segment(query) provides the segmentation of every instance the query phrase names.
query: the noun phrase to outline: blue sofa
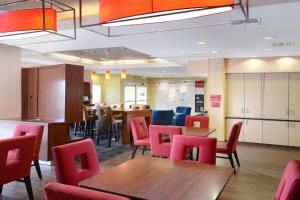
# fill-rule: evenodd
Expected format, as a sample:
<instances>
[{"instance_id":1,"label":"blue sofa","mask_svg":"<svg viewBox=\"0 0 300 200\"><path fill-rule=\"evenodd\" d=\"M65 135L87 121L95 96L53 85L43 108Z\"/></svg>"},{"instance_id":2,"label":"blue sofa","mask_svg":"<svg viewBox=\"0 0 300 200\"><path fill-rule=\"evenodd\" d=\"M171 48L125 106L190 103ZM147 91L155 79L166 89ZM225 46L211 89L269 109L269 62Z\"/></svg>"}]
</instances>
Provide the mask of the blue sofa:
<instances>
[{"instance_id":1,"label":"blue sofa","mask_svg":"<svg viewBox=\"0 0 300 200\"><path fill-rule=\"evenodd\" d=\"M152 124L155 125L172 125L173 122L174 112L173 110L153 110L152 113Z\"/></svg>"},{"instance_id":2,"label":"blue sofa","mask_svg":"<svg viewBox=\"0 0 300 200\"><path fill-rule=\"evenodd\" d=\"M185 120L186 116L191 114L191 107L177 107L176 110L175 117L174 115L173 121L173 125L180 126L184 126L185 124Z\"/></svg>"}]
</instances>

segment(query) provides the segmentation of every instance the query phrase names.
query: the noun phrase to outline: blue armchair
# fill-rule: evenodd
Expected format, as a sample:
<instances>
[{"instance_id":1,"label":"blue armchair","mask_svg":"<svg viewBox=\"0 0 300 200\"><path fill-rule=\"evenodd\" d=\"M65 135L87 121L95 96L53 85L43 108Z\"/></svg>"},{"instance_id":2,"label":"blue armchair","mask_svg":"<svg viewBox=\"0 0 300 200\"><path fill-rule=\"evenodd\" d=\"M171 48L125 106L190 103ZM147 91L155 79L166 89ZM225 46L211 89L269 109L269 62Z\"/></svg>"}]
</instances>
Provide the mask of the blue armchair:
<instances>
[{"instance_id":1,"label":"blue armchair","mask_svg":"<svg viewBox=\"0 0 300 200\"><path fill-rule=\"evenodd\" d=\"M172 125L173 122L174 112L173 110L153 110L152 113L152 124L155 125Z\"/></svg>"},{"instance_id":2,"label":"blue armchair","mask_svg":"<svg viewBox=\"0 0 300 200\"><path fill-rule=\"evenodd\" d=\"M174 115L173 121L173 125L180 126L184 126L185 124L185 120L186 116L191 114L191 107L177 107L176 110L175 117Z\"/></svg>"}]
</instances>

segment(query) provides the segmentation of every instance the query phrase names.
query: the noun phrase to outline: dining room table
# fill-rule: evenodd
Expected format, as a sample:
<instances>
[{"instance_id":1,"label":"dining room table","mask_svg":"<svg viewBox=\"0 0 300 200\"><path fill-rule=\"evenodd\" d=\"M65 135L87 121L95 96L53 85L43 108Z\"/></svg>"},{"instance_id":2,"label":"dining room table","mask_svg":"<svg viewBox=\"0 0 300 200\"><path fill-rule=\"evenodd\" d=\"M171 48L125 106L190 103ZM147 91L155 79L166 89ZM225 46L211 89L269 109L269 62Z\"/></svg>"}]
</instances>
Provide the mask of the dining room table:
<instances>
[{"instance_id":1,"label":"dining room table","mask_svg":"<svg viewBox=\"0 0 300 200\"><path fill-rule=\"evenodd\" d=\"M166 159L147 156L142 156L119 165L109 170L88 179L84 180L79 183L80 187L98 191L105 192L122 196L136 200L140 199L157 200L181 200L185 199L192 200L209 200L218 199L235 171L231 168L222 166L203 164L187 161L174 161Z\"/></svg>"},{"instance_id":2,"label":"dining room table","mask_svg":"<svg viewBox=\"0 0 300 200\"><path fill-rule=\"evenodd\" d=\"M207 137L211 134L217 130L214 128L206 128L196 127L192 127L182 126L182 134L188 136L206 137Z\"/></svg>"}]
</instances>

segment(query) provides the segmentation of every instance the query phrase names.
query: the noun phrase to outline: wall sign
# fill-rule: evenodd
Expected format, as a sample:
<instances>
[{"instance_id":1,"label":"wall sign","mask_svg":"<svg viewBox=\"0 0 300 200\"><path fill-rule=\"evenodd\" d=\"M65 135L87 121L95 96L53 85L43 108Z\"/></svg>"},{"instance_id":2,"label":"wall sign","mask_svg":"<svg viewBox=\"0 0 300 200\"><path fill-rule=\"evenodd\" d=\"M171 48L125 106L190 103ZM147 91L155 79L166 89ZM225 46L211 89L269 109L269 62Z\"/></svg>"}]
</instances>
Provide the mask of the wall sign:
<instances>
[{"instance_id":1,"label":"wall sign","mask_svg":"<svg viewBox=\"0 0 300 200\"><path fill-rule=\"evenodd\" d=\"M222 96L220 95L211 95L210 97L210 101L215 102L216 101L220 101L218 102L222 101Z\"/></svg>"},{"instance_id":2,"label":"wall sign","mask_svg":"<svg viewBox=\"0 0 300 200\"><path fill-rule=\"evenodd\" d=\"M212 101L214 102L211 102L211 107L216 108L220 108L220 102L216 101Z\"/></svg>"},{"instance_id":3,"label":"wall sign","mask_svg":"<svg viewBox=\"0 0 300 200\"><path fill-rule=\"evenodd\" d=\"M198 88L204 88L205 82L203 81L195 81L195 87Z\"/></svg>"}]
</instances>

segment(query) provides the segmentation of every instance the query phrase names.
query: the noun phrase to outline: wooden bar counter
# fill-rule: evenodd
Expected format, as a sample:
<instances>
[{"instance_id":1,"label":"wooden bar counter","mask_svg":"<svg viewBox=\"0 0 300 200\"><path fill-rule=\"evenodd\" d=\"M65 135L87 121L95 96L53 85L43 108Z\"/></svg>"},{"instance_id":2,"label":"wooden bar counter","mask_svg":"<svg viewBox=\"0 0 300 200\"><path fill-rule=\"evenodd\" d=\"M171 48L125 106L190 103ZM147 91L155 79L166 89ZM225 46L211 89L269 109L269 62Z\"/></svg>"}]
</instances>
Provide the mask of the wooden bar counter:
<instances>
[{"instance_id":1,"label":"wooden bar counter","mask_svg":"<svg viewBox=\"0 0 300 200\"><path fill-rule=\"evenodd\" d=\"M41 145L39 159L42 161L51 161L52 157L51 148L55 146L62 145L67 143L70 141L69 130L69 124L62 121L36 119L32 120L22 119L14 118L16 119L4 119L0 120L0 139L8 138L12 137L13 132L17 124L29 124L42 125L44 126L44 130Z\"/></svg>"},{"instance_id":2,"label":"wooden bar counter","mask_svg":"<svg viewBox=\"0 0 300 200\"><path fill-rule=\"evenodd\" d=\"M123 133L122 142L124 144L130 144L131 140L131 136L130 121L132 118L141 117L145 117L146 121L148 125L152 123L152 110L148 109L142 110L134 110L118 109L114 109L112 110L113 114L117 114L122 113L122 135Z\"/></svg>"}]
</instances>

